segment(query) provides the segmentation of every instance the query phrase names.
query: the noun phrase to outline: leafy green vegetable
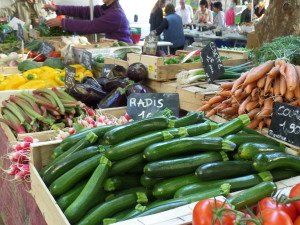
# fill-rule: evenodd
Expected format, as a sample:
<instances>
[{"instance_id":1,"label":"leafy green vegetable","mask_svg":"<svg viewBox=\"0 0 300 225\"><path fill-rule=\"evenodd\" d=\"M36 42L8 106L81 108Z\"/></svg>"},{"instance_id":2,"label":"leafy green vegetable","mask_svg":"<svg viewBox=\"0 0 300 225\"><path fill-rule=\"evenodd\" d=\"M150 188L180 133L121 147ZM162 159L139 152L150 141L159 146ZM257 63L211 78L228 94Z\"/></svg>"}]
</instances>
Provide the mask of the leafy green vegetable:
<instances>
[{"instance_id":1,"label":"leafy green vegetable","mask_svg":"<svg viewBox=\"0 0 300 225\"><path fill-rule=\"evenodd\" d=\"M279 58L284 59L289 62L296 65L300 65L300 38L290 35L292 36L287 36L275 38L271 43L265 43L258 49L255 52L256 61L259 63L262 63L269 60L275 60Z\"/></svg>"},{"instance_id":2,"label":"leafy green vegetable","mask_svg":"<svg viewBox=\"0 0 300 225\"><path fill-rule=\"evenodd\" d=\"M48 27L45 23L43 23L38 27L35 29L38 30L40 32L40 36L44 37L57 36L71 35L74 33L67 31L64 30L60 27L50 27L52 28Z\"/></svg>"},{"instance_id":3,"label":"leafy green vegetable","mask_svg":"<svg viewBox=\"0 0 300 225\"><path fill-rule=\"evenodd\" d=\"M26 71L32 69L39 68L42 66L39 63L31 60L26 60L18 64L18 70L22 71Z\"/></svg>"},{"instance_id":4,"label":"leafy green vegetable","mask_svg":"<svg viewBox=\"0 0 300 225\"><path fill-rule=\"evenodd\" d=\"M237 51L241 51L248 52L248 59L250 59L254 57L254 50L252 49L250 49L242 47L232 47L222 46L221 49L232 50Z\"/></svg>"},{"instance_id":5,"label":"leafy green vegetable","mask_svg":"<svg viewBox=\"0 0 300 225\"><path fill-rule=\"evenodd\" d=\"M58 69L64 69L65 65L60 58L50 57L49 57L43 62L43 66L47 66Z\"/></svg>"},{"instance_id":6,"label":"leafy green vegetable","mask_svg":"<svg viewBox=\"0 0 300 225\"><path fill-rule=\"evenodd\" d=\"M104 63L104 56L102 55L98 55L94 57L93 56L93 60L96 62L100 63Z\"/></svg>"}]
</instances>

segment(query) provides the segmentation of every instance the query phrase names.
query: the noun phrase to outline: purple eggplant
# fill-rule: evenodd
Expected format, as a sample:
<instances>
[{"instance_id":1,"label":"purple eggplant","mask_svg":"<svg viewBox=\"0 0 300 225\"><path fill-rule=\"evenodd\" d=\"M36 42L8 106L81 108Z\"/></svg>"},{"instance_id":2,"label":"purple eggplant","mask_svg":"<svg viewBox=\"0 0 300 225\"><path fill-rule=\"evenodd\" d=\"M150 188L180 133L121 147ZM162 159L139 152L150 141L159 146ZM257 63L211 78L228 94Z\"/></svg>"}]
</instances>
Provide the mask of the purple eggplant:
<instances>
[{"instance_id":1,"label":"purple eggplant","mask_svg":"<svg viewBox=\"0 0 300 225\"><path fill-rule=\"evenodd\" d=\"M108 78L104 77L99 77L101 78L97 78L96 80L100 86L104 86L109 80Z\"/></svg>"},{"instance_id":2,"label":"purple eggplant","mask_svg":"<svg viewBox=\"0 0 300 225\"><path fill-rule=\"evenodd\" d=\"M108 93L102 90L87 84L76 84L69 90L69 94L78 100L82 102L91 107L93 107L97 105L100 101L102 99L108 95Z\"/></svg>"},{"instance_id":3,"label":"purple eggplant","mask_svg":"<svg viewBox=\"0 0 300 225\"><path fill-rule=\"evenodd\" d=\"M125 79L114 79L110 80L105 84L103 85L103 89L108 92L110 92L119 87L123 88L132 83L134 83L134 82L129 80L128 78L123 78Z\"/></svg>"},{"instance_id":4,"label":"purple eggplant","mask_svg":"<svg viewBox=\"0 0 300 225\"><path fill-rule=\"evenodd\" d=\"M106 108L117 107L126 106L127 102L125 101L127 101L125 93L125 90L121 88L117 88L100 101L100 102L98 105L99 108Z\"/></svg>"},{"instance_id":5,"label":"purple eggplant","mask_svg":"<svg viewBox=\"0 0 300 225\"><path fill-rule=\"evenodd\" d=\"M136 82L138 82L142 81L146 79L148 75L148 71L144 64L140 63L132 63L128 68L127 73L127 77L132 80Z\"/></svg>"},{"instance_id":6,"label":"purple eggplant","mask_svg":"<svg viewBox=\"0 0 300 225\"><path fill-rule=\"evenodd\" d=\"M126 95L128 96L133 93L151 93L152 91L147 87L141 84L133 84L133 85L129 87L130 88L126 91Z\"/></svg>"},{"instance_id":7,"label":"purple eggplant","mask_svg":"<svg viewBox=\"0 0 300 225\"><path fill-rule=\"evenodd\" d=\"M82 84L87 84L94 87L101 89L102 88L101 86L97 81L97 80L90 76L85 76L81 81Z\"/></svg>"},{"instance_id":8,"label":"purple eggplant","mask_svg":"<svg viewBox=\"0 0 300 225\"><path fill-rule=\"evenodd\" d=\"M112 74L113 72L114 77L122 78L126 77L127 70L122 66L118 65L115 65L111 70Z\"/></svg>"}]
</instances>

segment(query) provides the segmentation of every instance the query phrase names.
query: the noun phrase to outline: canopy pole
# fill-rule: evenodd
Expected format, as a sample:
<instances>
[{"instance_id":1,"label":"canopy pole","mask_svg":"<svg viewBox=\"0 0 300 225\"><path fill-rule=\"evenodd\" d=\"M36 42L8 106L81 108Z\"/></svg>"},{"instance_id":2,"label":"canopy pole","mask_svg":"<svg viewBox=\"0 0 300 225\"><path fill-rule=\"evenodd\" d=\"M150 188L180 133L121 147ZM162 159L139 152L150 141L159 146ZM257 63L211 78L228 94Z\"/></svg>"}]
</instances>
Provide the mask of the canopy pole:
<instances>
[{"instance_id":1,"label":"canopy pole","mask_svg":"<svg viewBox=\"0 0 300 225\"><path fill-rule=\"evenodd\" d=\"M90 0L90 20L92 21L94 18L94 0ZM97 34L92 34L92 42L97 42Z\"/></svg>"}]
</instances>

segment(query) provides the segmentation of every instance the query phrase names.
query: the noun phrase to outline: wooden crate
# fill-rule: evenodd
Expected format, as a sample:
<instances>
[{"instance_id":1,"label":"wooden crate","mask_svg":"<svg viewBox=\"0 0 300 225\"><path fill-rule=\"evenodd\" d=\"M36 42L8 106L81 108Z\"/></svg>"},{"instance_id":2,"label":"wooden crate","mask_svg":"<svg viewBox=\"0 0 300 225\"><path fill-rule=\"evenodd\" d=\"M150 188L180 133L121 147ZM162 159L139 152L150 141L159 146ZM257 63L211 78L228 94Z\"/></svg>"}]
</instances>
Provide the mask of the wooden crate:
<instances>
[{"instance_id":1,"label":"wooden crate","mask_svg":"<svg viewBox=\"0 0 300 225\"><path fill-rule=\"evenodd\" d=\"M22 74L22 72L18 70L18 67L0 67L0 75L7 75L18 74Z\"/></svg>"},{"instance_id":2,"label":"wooden crate","mask_svg":"<svg viewBox=\"0 0 300 225\"><path fill-rule=\"evenodd\" d=\"M218 48L218 53L219 51L220 56L224 56L230 58L229 60L244 59L248 59L248 52L246 51L240 51L232 50L222 49ZM177 50L176 53L176 55L187 54L191 53L189 52L191 51Z\"/></svg>"},{"instance_id":3,"label":"wooden crate","mask_svg":"<svg viewBox=\"0 0 300 225\"><path fill-rule=\"evenodd\" d=\"M164 65L164 59L161 57L152 56L139 54L130 53L126 56L128 56L128 60L129 64L135 63L136 62L140 62L147 66L148 68L148 79L160 81L166 81L171 80L176 78L176 74L183 70L188 70L201 68L203 67L202 63L185 63L169 65ZM237 59L235 60L224 60L223 63L226 66L234 66L242 64L248 61L246 60L248 59Z\"/></svg>"},{"instance_id":4,"label":"wooden crate","mask_svg":"<svg viewBox=\"0 0 300 225\"><path fill-rule=\"evenodd\" d=\"M113 64L123 66L126 70L129 66L129 63L127 61L113 58L107 57L105 58L104 59L104 64Z\"/></svg>"}]
</instances>

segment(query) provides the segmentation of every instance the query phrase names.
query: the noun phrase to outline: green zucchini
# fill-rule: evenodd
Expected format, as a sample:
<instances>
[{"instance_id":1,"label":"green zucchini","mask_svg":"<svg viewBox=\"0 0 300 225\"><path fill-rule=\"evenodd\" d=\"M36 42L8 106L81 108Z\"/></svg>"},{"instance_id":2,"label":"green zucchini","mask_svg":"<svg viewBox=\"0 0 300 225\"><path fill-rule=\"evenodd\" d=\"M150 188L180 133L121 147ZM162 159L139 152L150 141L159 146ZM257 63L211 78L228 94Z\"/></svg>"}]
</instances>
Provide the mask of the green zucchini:
<instances>
[{"instance_id":1,"label":"green zucchini","mask_svg":"<svg viewBox=\"0 0 300 225\"><path fill-rule=\"evenodd\" d=\"M59 197L56 201L57 205L58 204L62 211L66 211L65 210L68 206L72 204L72 203L79 195L85 186L88 180L83 180L75 186L70 190L64 194Z\"/></svg>"},{"instance_id":2,"label":"green zucchini","mask_svg":"<svg viewBox=\"0 0 300 225\"><path fill-rule=\"evenodd\" d=\"M235 207L234 208L234 209L238 210L242 209L246 207L249 207L255 204L260 200L266 197L272 196L276 191L277 187L275 183L270 181L266 181L259 184L248 189L242 191L231 197L227 199L229 204Z\"/></svg>"},{"instance_id":3,"label":"green zucchini","mask_svg":"<svg viewBox=\"0 0 300 225\"><path fill-rule=\"evenodd\" d=\"M245 125L242 129L242 131L244 131L249 134L252 134L260 135L264 136L262 134L255 130L246 126Z\"/></svg>"},{"instance_id":4,"label":"green zucchini","mask_svg":"<svg viewBox=\"0 0 300 225\"><path fill-rule=\"evenodd\" d=\"M140 163L136 165L136 166L132 168L127 171L128 174L136 174L140 175L143 174L143 170L145 163L143 162L144 163Z\"/></svg>"},{"instance_id":5,"label":"green zucchini","mask_svg":"<svg viewBox=\"0 0 300 225\"><path fill-rule=\"evenodd\" d=\"M112 216L114 217L111 218L119 219L123 218L125 216L133 210L133 207L130 208L119 212Z\"/></svg>"},{"instance_id":6,"label":"green zucchini","mask_svg":"<svg viewBox=\"0 0 300 225\"><path fill-rule=\"evenodd\" d=\"M144 151L144 158L149 161L155 161L159 160L164 159L171 156L176 156L182 154L194 153L206 151L220 151L224 150L233 151L236 145L229 141L224 141L223 138L214 137L210 138L188 137L184 138L180 138L172 140L154 144L147 147Z\"/></svg>"},{"instance_id":7,"label":"green zucchini","mask_svg":"<svg viewBox=\"0 0 300 225\"><path fill-rule=\"evenodd\" d=\"M258 174L249 175L240 177L227 179L210 181L203 181L195 183L196 184L187 185L181 188L176 191L174 197L177 198L183 197L195 193L200 193L206 190L213 189L219 187L223 184L227 183L231 185L231 191L237 191L254 186L264 181L270 181L274 180L270 172L266 171Z\"/></svg>"},{"instance_id":8,"label":"green zucchini","mask_svg":"<svg viewBox=\"0 0 300 225\"><path fill-rule=\"evenodd\" d=\"M101 190L104 180L108 174L110 168L112 163L104 156L102 156L99 164L88 181L86 185L80 194L72 204L68 207L64 213L68 220L71 224L78 222L85 214L90 209L97 204L101 203L104 199L104 195ZM94 200L96 200L97 199L96 203Z\"/></svg>"},{"instance_id":9,"label":"green zucchini","mask_svg":"<svg viewBox=\"0 0 300 225\"><path fill-rule=\"evenodd\" d=\"M80 163L68 171L58 178L51 184L49 188L50 192L53 196L58 196L63 194L69 190L77 183L81 180L85 178L89 175L95 170L99 163L100 158L104 155L101 153L86 160Z\"/></svg>"},{"instance_id":10,"label":"green zucchini","mask_svg":"<svg viewBox=\"0 0 300 225\"><path fill-rule=\"evenodd\" d=\"M232 142L236 144L236 147L238 147L243 144L246 143L260 143L272 145L281 147L283 145L279 142L273 139L269 138L265 136L252 134L233 134L225 137L224 139Z\"/></svg>"},{"instance_id":11,"label":"green zucchini","mask_svg":"<svg viewBox=\"0 0 300 225\"><path fill-rule=\"evenodd\" d=\"M280 147L272 145L261 143L245 143L241 145L240 145L238 149L238 153L241 158L245 160L252 160L253 157L259 153L264 152L283 152L286 150L282 147Z\"/></svg>"},{"instance_id":12,"label":"green zucchini","mask_svg":"<svg viewBox=\"0 0 300 225\"><path fill-rule=\"evenodd\" d=\"M53 151L51 155L52 158L54 159L58 157L59 155L63 154L64 151L63 150L61 146L62 145L60 145L56 147Z\"/></svg>"},{"instance_id":13,"label":"green zucchini","mask_svg":"<svg viewBox=\"0 0 300 225\"><path fill-rule=\"evenodd\" d=\"M202 181L207 181L214 180L225 179L247 175L253 174L257 172L256 171L253 166L251 161L224 161L222 162L213 162L205 164L202 165L198 167L195 173L196 176Z\"/></svg>"},{"instance_id":14,"label":"green zucchini","mask_svg":"<svg viewBox=\"0 0 300 225\"><path fill-rule=\"evenodd\" d=\"M66 151L62 154L60 155L52 161L46 166L42 169L40 171L40 175L42 176L49 170L53 169L56 165L58 163L64 161L65 158L70 155L87 147L91 145L97 141L98 138L99 137L92 132L89 132L86 136L76 143Z\"/></svg>"},{"instance_id":15,"label":"green zucchini","mask_svg":"<svg viewBox=\"0 0 300 225\"><path fill-rule=\"evenodd\" d=\"M274 169L270 170L271 173L273 177L273 181L275 182L278 181L282 181L282 180L297 176L299 176L299 173L295 171L289 169L281 168L276 168L278 169Z\"/></svg>"},{"instance_id":16,"label":"green zucchini","mask_svg":"<svg viewBox=\"0 0 300 225\"><path fill-rule=\"evenodd\" d=\"M217 124L213 122L207 121L207 122L196 124L183 127L187 130L188 135L186 135L191 137L206 133L211 131L212 130L216 129L218 126Z\"/></svg>"},{"instance_id":17,"label":"green zucchini","mask_svg":"<svg viewBox=\"0 0 300 225\"><path fill-rule=\"evenodd\" d=\"M135 209L130 212L122 218L122 220L126 220L134 218L138 215L145 211L146 210L146 206L144 206L140 204L136 205Z\"/></svg>"},{"instance_id":18,"label":"green zucchini","mask_svg":"<svg viewBox=\"0 0 300 225\"><path fill-rule=\"evenodd\" d=\"M175 192L180 188L187 185L199 182L199 180L194 174L190 174L188 175L187 175L171 178L162 181L154 185L153 190L153 196L154 196L159 199L165 199L172 198Z\"/></svg>"},{"instance_id":19,"label":"green zucchini","mask_svg":"<svg viewBox=\"0 0 300 225\"><path fill-rule=\"evenodd\" d=\"M153 118L149 118L141 120L138 120L133 122L118 126L112 129L105 133L104 138L106 144L116 144L121 142L132 138L147 132L152 131L165 129L169 127L173 127L174 126L174 122L170 120L169 120L165 117L155 117Z\"/></svg>"},{"instance_id":20,"label":"green zucchini","mask_svg":"<svg viewBox=\"0 0 300 225\"><path fill-rule=\"evenodd\" d=\"M289 153L279 152L270 153L264 152L266 153L260 153L256 155L253 159L253 164L255 169L260 172L263 171L269 170L282 167L291 169L299 173L300 171L300 157L288 154Z\"/></svg>"},{"instance_id":21,"label":"green zucchini","mask_svg":"<svg viewBox=\"0 0 300 225\"><path fill-rule=\"evenodd\" d=\"M62 149L62 151L65 151L72 147L75 144L86 136L89 132L93 132L95 134L100 138L102 138L105 133L116 126L117 125L108 125L106 126L102 126L84 130L78 133L72 135L63 140L62 141L60 145Z\"/></svg>"},{"instance_id":22,"label":"green zucchini","mask_svg":"<svg viewBox=\"0 0 300 225\"><path fill-rule=\"evenodd\" d=\"M106 179L104 183L104 190L108 191L123 190L127 188L136 187L140 185L140 177L137 175L120 175L122 176L117 176L111 177Z\"/></svg>"},{"instance_id":23,"label":"green zucchini","mask_svg":"<svg viewBox=\"0 0 300 225\"><path fill-rule=\"evenodd\" d=\"M146 188L150 189L156 184L163 180L162 178L153 178L149 177L144 174L143 174L140 179L140 183Z\"/></svg>"},{"instance_id":24,"label":"green zucchini","mask_svg":"<svg viewBox=\"0 0 300 225\"><path fill-rule=\"evenodd\" d=\"M106 197L105 201L109 201L115 198L128 194L136 193L138 192L143 193L148 197L146 198L150 199L154 196L152 196L152 191L141 186L137 186L139 187L134 187L118 191L111 194Z\"/></svg>"},{"instance_id":25,"label":"green zucchini","mask_svg":"<svg viewBox=\"0 0 300 225\"><path fill-rule=\"evenodd\" d=\"M207 163L219 161L228 160L228 158L225 152L205 152L200 154L189 156L180 157L174 158L167 160L151 162L145 165L144 170L144 175L154 178L166 178L183 175L188 174L193 172L201 165Z\"/></svg>"},{"instance_id":26,"label":"green zucchini","mask_svg":"<svg viewBox=\"0 0 300 225\"><path fill-rule=\"evenodd\" d=\"M119 212L129 208L133 207L138 203L145 203L145 199L144 195L142 200L140 197L137 192L137 194L128 194L117 198L107 202L102 203L91 210L76 224L79 225L97 225L102 224L103 219L108 218Z\"/></svg>"},{"instance_id":27,"label":"green zucchini","mask_svg":"<svg viewBox=\"0 0 300 225\"><path fill-rule=\"evenodd\" d=\"M80 151L66 157L63 161L59 162L51 169L44 173L43 178L44 183L47 185L51 184L53 181L75 166L79 163L94 156L98 154L102 151L99 147L95 146L90 146Z\"/></svg>"},{"instance_id":28,"label":"green zucchini","mask_svg":"<svg viewBox=\"0 0 300 225\"><path fill-rule=\"evenodd\" d=\"M124 173L138 165L144 162L143 154L141 153L134 155L129 157L125 159L123 159L114 163L110 171L110 176L119 175Z\"/></svg>"},{"instance_id":29,"label":"green zucchini","mask_svg":"<svg viewBox=\"0 0 300 225\"><path fill-rule=\"evenodd\" d=\"M224 124L218 128L214 130L204 134L200 135L200 137L224 137L230 134L234 134L241 130L242 128L250 123L250 120L247 114L243 114L245 115L240 115L240 116Z\"/></svg>"},{"instance_id":30,"label":"green zucchini","mask_svg":"<svg viewBox=\"0 0 300 225\"><path fill-rule=\"evenodd\" d=\"M202 112L189 112L187 115L178 119L174 120L175 123L174 126L176 128L182 127L194 124L201 122L203 122L204 113Z\"/></svg>"}]
</instances>

